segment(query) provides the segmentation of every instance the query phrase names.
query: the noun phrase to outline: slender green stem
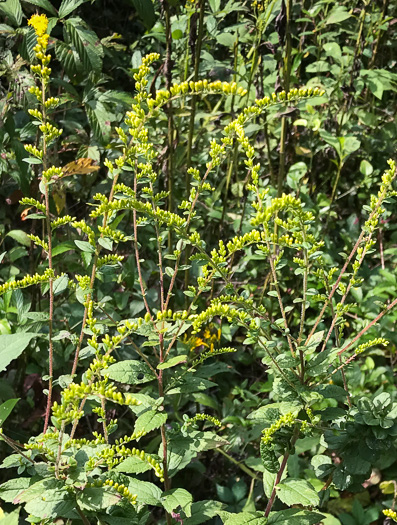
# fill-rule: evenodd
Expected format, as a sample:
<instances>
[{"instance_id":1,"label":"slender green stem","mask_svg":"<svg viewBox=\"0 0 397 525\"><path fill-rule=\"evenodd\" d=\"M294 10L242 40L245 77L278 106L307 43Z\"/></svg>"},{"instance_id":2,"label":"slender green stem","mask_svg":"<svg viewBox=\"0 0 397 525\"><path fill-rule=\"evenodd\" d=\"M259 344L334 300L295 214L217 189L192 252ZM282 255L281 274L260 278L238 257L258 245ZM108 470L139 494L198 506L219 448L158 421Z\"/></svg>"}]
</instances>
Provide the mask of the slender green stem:
<instances>
[{"instance_id":1,"label":"slender green stem","mask_svg":"<svg viewBox=\"0 0 397 525\"><path fill-rule=\"evenodd\" d=\"M243 464L245 463L240 462L235 459L221 448L214 449L225 457L231 462L237 466L254 480L255 480L259 479L255 472L254 472L250 469Z\"/></svg>"},{"instance_id":2,"label":"slender green stem","mask_svg":"<svg viewBox=\"0 0 397 525\"><path fill-rule=\"evenodd\" d=\"M291 53L292 49L291 38L291 26L292 4L292 0L286 0L286 15L285 40L286 38L283 72L283 87L285 92L288 93L290 85L291 61ZM280 161L278 177L278 183L277 187L278 197L282 196L282 193L285 175L286 151L287 143L287 117L283 115L281 122L280 153Z\"/></svg>"}]
</instances>

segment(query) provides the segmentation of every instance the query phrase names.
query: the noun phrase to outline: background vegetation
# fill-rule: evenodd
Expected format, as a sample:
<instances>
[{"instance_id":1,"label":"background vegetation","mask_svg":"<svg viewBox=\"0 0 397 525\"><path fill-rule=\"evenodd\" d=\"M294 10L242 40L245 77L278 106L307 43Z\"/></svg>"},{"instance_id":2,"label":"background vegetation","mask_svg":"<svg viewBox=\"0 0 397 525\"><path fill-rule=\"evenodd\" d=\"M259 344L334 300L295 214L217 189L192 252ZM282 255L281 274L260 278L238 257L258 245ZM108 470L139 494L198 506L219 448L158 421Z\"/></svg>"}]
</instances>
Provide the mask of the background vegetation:
<instances>
[{"instance_id":1,"label":"background vegetation","mask_svg":"<svg viewBox=\"0 0 397 525\"><path fill-rule=\"evenodd\" d=\"M8 0L0 3L0 244L0 285L48 270L48 249L36 240L49 238L44 218L74 217L74 227L66 224L53 232L51 249L57 280L4 292L0 299L0 399L5 419L0 492L6 523L88 523L228 523L268 523L361 525L392 522L381 511L394 508L397 496L396 413L397 313L392 308L397 295L397 242L395 200L392 190L383 196L385 211L372 228L365 223L372 214L387 160L394 157L397 134L396 105L396 4L388 1L321 1L145 0ZM164 482L134 464L114 472L116 465L106 464L114 479L139 497L136 511L126 510L103 485L107 475L102 472L100 497L92 494L78 500L83 515L60 509L61 494L47 513L20 497L19 479L47 480L51 475L10 454L10 444L35 443L27 458L41 458L36 439L48 424L49 361L53 366L53 400L61 406L68 385L87 381L87 370L95 353L88 341L95 332L83 322L88 299L95 301L95 314L101 336L122 322L164 312L162 278L170 312L204 313L214 299L229 295L256 305L247 315L266 321L256 332L241 320L229 319L218 311L194 332L191 324L178 331L171 365L163 367L167 394L158 390L158 378L137 367L129 380L116 368L110 379L129 386L122 392L156 398L140 426L135 423L146 413L108 402L104 415L93 398L82 408L74 438L92 440L96 432L113 442L142 428L148 430L137 446L161 465L164 440L179 459ZM241 91L217 88L195 95L162 101L160 110L146 127L156 155L150 161L154 173L153 190L164 210L184 216L178 205L188 198L198 215L183 234L153 212L139 230L138 258L132 225L143 208L126 207L112 217L109 237L98 234L98 222L88 220L95 196L113 193L115 178L104 159L114 162L122 153L124 120L142 87L155 99L157 91L183 82L236 82ZM185 244L191 231L200 232L203 250L214 259L222 256L219 240L227 241L252 231L252 170L244 143L235 140L208 178L213 190L207 193L197 180L199 198L192 197L193 165L205 174L212 140L222 141L225 127L243 115L243 109L274 92L278 95L265 111L243 124L259 165L257 189L275 200L285 194L301 201L308 216L291 225L295 253L281 260L275 280L270 260L283 246L276 216L268 220L276 237L268 254L246 243L243 252L230 253L204 286L206 258L196 258L199 244ZM29 65L36 62L36 33L26 22L36 12L47 14L52 73L47 95L60 98L50 120L64 132L48 151L48 165L62 166L63 176L51 185L48 206L44 205L41 164L29 161L23 144L42 145L42 136L27 110L37 107L36 97L28 90L36 81ZM168 360L157 357L154 332L142 331L115 345L116 364L147 359L154 369ZM302 367L302 405L280 380L260 340L262 328L275 349L281 371ZM283 323L291 325L297 346L316 334L328 357L321 366L321 347L307 352L318 360L311 365L286 359L290 335ZM356 254L360 231L364 231L365 262L360 260L359 279L350 266L344 286L337 283L328 304L328 317L315 322L349 254ZM119 240L116 253L124 259L103 266L89 295L78 276L90 276L98 246L110 253ZM290 414L315 428L304 435L295 424L279 424L270 458L260 450L262 432ZM361 348L341 371L332 351L348 346L364 330ZM145 86L136 86L143 56L157 52ZM205 361L195 376L189 375L203 353L230 347L236 351ZM316 96L296 96L284 103L283 93L302 87L320 89ZM275 495L273 488L287 472L290 479ZM291 212L283 200L279 215L285 221ZM211 421L196 415L205 413L220 421L215 431ZM312 262L297 263L314 247ZM126 483L130 473L147 486ZM92 245L86 225L94 227L96 240ZM177 273L175 250L183 250ZM132 189L131 167L123 171ZM53 412L50 424L63 431ZM73 483L91 483L80 478L71 472ZM304 399L305 388L320 395ZM169 418L150 425L164 411ZM297 239L308 223L308 238ZM345 308L334 314L341 299ZM52 339L53 357L49 359L49 343ZM13 510L19 501L25 510ZM131 348L138 344L139 357ZM51 464L48 454L42 465Z\"/></svg>"}]
</instances>

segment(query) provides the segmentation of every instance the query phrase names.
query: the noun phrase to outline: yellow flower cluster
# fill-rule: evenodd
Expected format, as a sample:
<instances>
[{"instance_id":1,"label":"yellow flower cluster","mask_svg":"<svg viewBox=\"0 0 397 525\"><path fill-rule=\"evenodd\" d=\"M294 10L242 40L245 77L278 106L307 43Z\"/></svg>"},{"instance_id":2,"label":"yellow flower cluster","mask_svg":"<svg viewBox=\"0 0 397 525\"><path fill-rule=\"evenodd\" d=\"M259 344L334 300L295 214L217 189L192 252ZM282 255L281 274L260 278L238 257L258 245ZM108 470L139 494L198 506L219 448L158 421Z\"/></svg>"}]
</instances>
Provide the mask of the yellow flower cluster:
<instances>
[{"instance_id":1,"label":"yellow flower cluster","mask_svg":"<svg viewBox=\"0 0 397 525\"><path fill-rule=\"evenodd\" d=\"M35 14L29 19L28 24L33 27L37 36L37 44L33 49L38 60L41 61L41 66L36 65L31 67L33 73L40 74L44 81L48 81L51 69L47 67L51 59L50 55L45 55L48 44L49 35L47 34L48 22L47 16L43 14L41 15Z\"/></svg>"},{"instance_id":2,"label":"yellow flower cluster","mask_svg":"<svg viewBox=\"0 0 397 525\"><path fill-rule=\"evenodd\" d=\"M42 14L42 15L35 14L28 20L28 25L30 25L34 28L35 32L38 37L41 37L46 33L48 25L48 20L46 16L47 15Z\"/></svg>"},{"instance_id":3,"label":"yellow flower cluster","mask_svg":"<svg viewBox=\"0 0 397 525\"><path fill-rule=\"evenodd\" d=\"M387 510L383 510L383 514L387 517L391 518L393 521L397 522L397 513L391 509L385 509Z\"/></svg>"}]
</instances>

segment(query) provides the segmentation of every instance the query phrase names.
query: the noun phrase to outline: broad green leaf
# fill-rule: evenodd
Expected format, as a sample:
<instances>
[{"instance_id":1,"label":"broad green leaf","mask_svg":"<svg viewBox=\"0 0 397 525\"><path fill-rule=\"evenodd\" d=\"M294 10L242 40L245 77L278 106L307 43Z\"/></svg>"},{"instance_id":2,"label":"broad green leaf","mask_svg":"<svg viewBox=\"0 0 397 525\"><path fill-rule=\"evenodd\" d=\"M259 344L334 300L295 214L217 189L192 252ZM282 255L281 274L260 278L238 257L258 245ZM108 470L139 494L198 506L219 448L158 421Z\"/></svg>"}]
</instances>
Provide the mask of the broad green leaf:
<instances>
[{"instance_id":1,"label":"broad green leaf","mask_svg":"<svg viewBox=\"0 0 397 525\"><path fill-rule=\"evenodd\" d=\"M71 250L75 250L75 245L73 241L65 241L55 246L52 251L52 256L54 257L61 254Z\"/></svg>"},{"instance_id":2,"label":"broad green leaf","mask_svg":"<svg viewBox=\"0 0 397 525\"><path fill-rule=\"evenodd\" d=\"M54 281L53 286L54 295L57 295L61 293L67 289L68 287L69 280L67 275L66 274L59 277Z\"/></svg>"},{"instance_id":3,"label":"broad green leaf","mask_svg":"<svg viewBox=\"0 0 397 525\"><path fill-rule=\"evenodd\" d=\"M199 525L204 523L218 514L218 511L222 509L223 504L219 502L211 500L206 500L193 503L191 509L191 517L183 518L183 525Z\"/></svg>"},{"instance_id":4,"label":"broad green leaf","mask_svg":"<svg viewBox=\"0 0 397 525\"><path fill-rule=\"evenodd\" d=\"M8 0L0 2L0 13L7 17L10 23L15 26L20 26L22 22L23 13L21 7L20 0Z\"/></svg>"},{"instance_id":5,"label":"broad green leaf","mask_svg":"<svg viewBox=\"0 0 397 525\"><path fill-rule=\"evenodd\" d=\"M8 417L16 404L19 400L19 398L14 398L16 399L10 399L0 405L0 428L4 423L4 422Z\"/></svg>"},{"instance_id":6,"label":"broad green leaf","mask_svg":"<svg viewBox=\"0 0 397 525\"><path fill-rule=\"evenodd\" d=\"M191 494L186 490L181 488L176 488L163 493L161 500L164 508L170 513L176 509L180 506L185 513L187 517L191 517L191 506L193 502L193 498Z\"/></svg>"},{"instance_id":7,"label":"broad green leaf","mask_svg":"<svg viewBox=\"0 0 397 525\"><path fill-rule=\"evenodd\" d=\"M86 71L90 71L99 72L102 67L103 48L96 34L84 26L82 20L77 17L66 20L65 26L70 37L72 44L76 49Z\"/></svg>"},{"instance_id":8,"label":"broad green leaf","mask_svg":"<svg viewBox=\"0 0 397 525\"><path fill-rule=\"evenodd\" d=\"M24 332L26 333L6 334L0 335L0 372L5 370L7 366L23 352L29 344L32 339L36 337L41 334L34 333Z\"/></svg>"},{"instance_id":9,"label":"broad green leaf","mask_svg":"<svg viewBox=\"0 0 397 525\"><path fill-rule=\"evenodd\" d=\"M268 519L264 517L264 513L258 512L253 513L249 512L242 512L237 514L227 517L225 521L224 520L224 525L265 525L268 523Z\"/></svg>"},{"instance_id":10,"label":"broad green leaf","mask_svg":"<svg viewBox=\"0 0 397 525\"><path fill-rule=\"evenodd\" d=\"M103 143L107 143L110 138L111 128L109 117L109 112L102 102L96 99L90 99L85 105L87 116L91 126L96 138Z\"/></svg>"},{"instance_id":11,"label":"broad green leaf","mask_svg":"<svg viewBox=\"0 0 397 525\"><path fill-rule=\"evenodd\" d=\"M224 46L228 47L232 47L234 44L236 40L236 36L232 33L225 32L216 36L216 39L218 43Z\"/></svg>"},{"instance_id":12,"label":"broad green leaf","mask_svg":"<svg viewBox=\"0 0 397 525\"><path fill-rule=\"evenodd\" d=\"M347 11L346 7L342 6L339 6L332 10L325 23L327 25L332 24L339 23L351 17L352 15Z\"/></svg>"},{"instance_id":13,"label":"broad green leaf","mask_svg":"<svg viewBox=\"0 0 397 525\"><path fill-rule=\"evenodd\" d=\"M104 374L109 375L110 379L117 381L121 383L134 385L151 381L156 378L155 374L152 371L145 363L137 360L126 360L115 363L104 371Z\"/></svg>"},{"instance_id":14,"label":"broad green leaf","mask_svg":"<svg viewBox=\"0 0 397 525\"><path fill-rule=\"evenodd\" d=\"M159 364L156 369L165 369L173 367L181 363L183 363L187 361L188 356L186 355L180 355L171 358L164 362Z\"/></svg>"},{"instance_id":15,"label":"broad green leaf","mask_svg":"<svg viewBox=\"0 0 397 525\"><path fill-rule=\"evenodd\" d=\"M200 377L194 376L192 374L188 374L180 380L180 385L175 387L171 389L167 392L168 395L177 394L185 394L205 390L214 386L216 386L216 383Z\"/></svg>"},{"instance_id":16,"label":"broad green leaf","mask_svg":"<svg viewBox=\"0 0 397 525\"><path fill-rule=\"evenodd\" d=\"M277 485L277 497L285 504L291 506L297 504L305 506L317 506L319 503L319 497L312 485L305 480L295 479L287 479L287 480Z\"/></svg>"},{"instance_id":17,"label":"broad green leaf","mask_svg":"<svg viewBox=\"0 0 397 525\"><path fill-rule=\"evenodd\" d=\"M137 433L142 431L149 432L162 426L166 422L167 418L167 413L163 412L158 412L154 410L149 410L138 417L135 423L134 432Z\"/></svg>"},{"instance_id":18,"label":"broad green leaf","mask_svg":"<svg viewBox=\"0 0 397 525\"><path fill-rule=\"evenodd\" d=\"M29 487L29 486L32 481L31 477L17 477L19 478L12 479L7 481L0 486L0 498L4 501L8 503L13 502L16 497Z\"/></svg>"},{"instance_id":19,"label":"broad green leaf","mask_svg":"<svg viewBox=\"0 0 397 525\"><path fill-rule=\"evenodd\" d=\"M63 18L70 14L70 13L80 5L89 0L63 0L59 9L59 18Z\"/></svg>"},{"instance_id":20,"label":"broad green leaf","mask_svg":"<svg viewBox=\"0 0 397 525\"><path fill-rule=\"evenodd\" d=\"M78 74L82 72L83 67L78 54L76 50L72 48L69 44L57 40L55 46L55 52L57 58L64 68L68 76L72 79Z\"/></svg>"},{"instance_id":21,"label":"broad green leaf","mask_svg":"<svg viewBox=\"0 0 397 525\"><path fill-rule=\"evenodd\" d=\"M18 525L19 523L19 514L21 509L19 508L14 511L10 513L3 513L0 517L0 522L4 525Z\"/></svg>"},{"instance_id":22,"label":"broad green leaf","mask_svg":"<svg viewBox=\"0 0 397 525\"><path fill-rule=\"evenodd\" d=\"M54 7L49 0L25 0L29 3L37 6L42 8L50 13L54 16L57 17L58 15L57 11Z\"/></svg>"},{"instance_id":23,"label":"broad green leaf","mask_svg":"<svg viewBox=\"0 0 397 525\"><path fill-rule=\"evenodd\" d=\"M74 512L76 506L75 499L65 488L61 489L52 489L46 490L26 503L25 508L26 512L43 519L53 519L57 517L67 517L73 510Z\"/></svg>"},{"instance_id":24,"label":"broad green leaf","mask_svg":"<svg viewBox=\"0 0 397 525\"><path fill-rule=\"evenodd\" d=\"M23 245L27 247L30 247L31 243L31 241L28 236L24 231L20 230L11 230L6 236L10 237L18 242L18 243Z\"/></svg>"},{"instance_id":25,"label":"broad green leaf","mask_svg":"<svg viewBox=\"0 0 397 525\"><path fill-rule=\"evenodd\" d=\"M314 469L316 476L321 479L328 477L332 471L334 467L331 458L328 456L319 454L312 457L311 463Z\"/></svg>"},{"instance_id":26,"label":"broad green leaf","mask_svg":"<svg viewBox=\"0 0 397 525\"><path fill-rule=\"evenodd\" d=\"M289 509L276 512L271 512L269 516L268 525L317 525L324 517L323 515L315 512L297 509Z\"/></svg>"},{"instance_id":27,"label":"broad green leaf","mask_svg":"<svg viewBox=\"0 0 397 525\"><path fill-rule=\"evenodd\" d=\"M122 496L104 487L91 487L89 488L85 488L84 491L78 493L77 499L79 505L82 510L94 511L98 511L102 509L105 509L120 502Z\"/></svg>"},{"instance_id":28,"label":"broad green leaf","mask_svg":"<svg viewBox=\"0 0 397 525\"><path fill-rule=\"evenodd\" d=\"M161 498L162 492L159 487L158 487L152 483L148 482L141 481L134 478L130 478L128 489L132 494L136 494L138 502L143 504L157 506L161 506Z\"/></svg>"},{"instance_id":29,"label":"broad green leaf","mask_svg":"<svg viewBox=\"0 0 397 525\"><path fill-rule=\"evenodd\" d=\"M95 252L95 248L88 242L87 241L75 240L74 242L78 248L84 252L90 253L94 253Z\"/></svg>"},{"instance_id":30,"label":"broad green leaf","mask_svg":"<svg viewBox=\"0 0 397 525\"><path fill-rule=\"evenodd\" d=\"M136 474L144 472L152 468L146 461L142 459L137 455L128 457L114 468L115 472L120 472L128 474Z\"/></svg>"},{"instance_id":31,"label":"broad green leaf","mask_svg":"<svg viewBox=\"0 0 397 525\"><path fill-rule=\"evenodd\" d=\"M152 28L156 21L156 15L154 9L153 0L129 0L134 6L138 14L142 20L145 26L148 30Z\"/></svg>"}]
</instances>

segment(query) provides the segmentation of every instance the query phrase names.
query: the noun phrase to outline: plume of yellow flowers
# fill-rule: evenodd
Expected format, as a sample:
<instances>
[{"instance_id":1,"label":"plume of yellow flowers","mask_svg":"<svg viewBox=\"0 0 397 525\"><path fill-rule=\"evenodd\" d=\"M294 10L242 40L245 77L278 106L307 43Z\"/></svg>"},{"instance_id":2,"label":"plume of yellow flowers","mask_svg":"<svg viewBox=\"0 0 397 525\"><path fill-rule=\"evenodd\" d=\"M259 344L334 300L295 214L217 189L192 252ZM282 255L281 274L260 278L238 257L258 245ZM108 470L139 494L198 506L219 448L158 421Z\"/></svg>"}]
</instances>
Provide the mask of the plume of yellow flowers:
<instances>
[{"instance_id":1,"label":"plume of yellow flowers","mask_svg":"<svg viewBox=\"0 0 397 525\"><path fill-rule=\"evenodd\" d=\"M44 15L38 15L36 14L31 17L28 22L28 25L32 26L37 36L37 43L33 49L37 58L41 61L42 65L41 70L46 68L49 63L51 58L50 55L44 55L47 49L49 36L47 32L48 24L48 18Z\"/></svg>"}]
</instances>

